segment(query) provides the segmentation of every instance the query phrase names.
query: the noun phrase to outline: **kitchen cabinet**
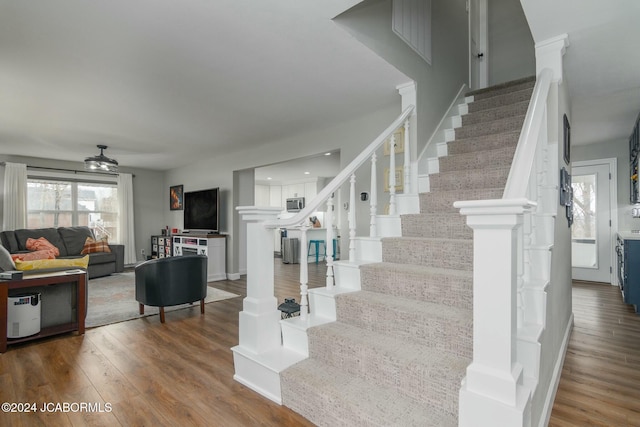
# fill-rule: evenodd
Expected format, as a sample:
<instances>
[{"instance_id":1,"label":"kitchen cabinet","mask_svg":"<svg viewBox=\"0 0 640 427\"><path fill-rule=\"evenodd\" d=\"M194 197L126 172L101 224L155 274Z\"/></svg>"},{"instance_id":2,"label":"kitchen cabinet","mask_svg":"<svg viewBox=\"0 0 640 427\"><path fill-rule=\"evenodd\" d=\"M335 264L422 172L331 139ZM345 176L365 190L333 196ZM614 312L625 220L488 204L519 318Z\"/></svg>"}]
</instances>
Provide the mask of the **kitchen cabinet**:
<instances>
[{"instance_id":1,"label":"kitchen cabinet","mask_svg":"<svg viewBox=\"0 0 640 427\"><path fill-rule=\"evenodd\" d=\"M622 293L623 301L628 304L632 304L637 312L640 305L640 233L618 233L616 250L617 254L617 267L619 287Z\"/></svg>"}]
</instances>

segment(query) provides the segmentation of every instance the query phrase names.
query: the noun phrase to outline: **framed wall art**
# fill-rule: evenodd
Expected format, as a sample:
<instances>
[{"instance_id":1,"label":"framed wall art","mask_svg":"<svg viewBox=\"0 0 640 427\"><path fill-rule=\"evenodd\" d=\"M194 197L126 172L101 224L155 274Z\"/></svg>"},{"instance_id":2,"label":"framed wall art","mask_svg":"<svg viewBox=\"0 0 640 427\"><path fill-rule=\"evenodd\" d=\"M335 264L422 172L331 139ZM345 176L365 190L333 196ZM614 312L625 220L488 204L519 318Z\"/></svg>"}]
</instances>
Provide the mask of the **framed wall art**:
<instances>
[{"instance_id":1,"label":"framed wall art","mask_svg":"<svg viewBox=\"0 0 640 427\"><path fill-rule=\"evenodd\" d=\"M570 141L570 125L566 114L564 114L563 119L563 136L564 148L563 155L565 163L568 165L570 164L570 150L571 146Z\"/></svg>"},{"instance_id":2,"label":"framed wall art","mask_svg":"<svg viewBox=\"0 0 640 427\"><path fill-rule=\"evenodd\" d=\"M170 186L170 210L183 210L183 185Z\"/></svg>"}]
</instances>

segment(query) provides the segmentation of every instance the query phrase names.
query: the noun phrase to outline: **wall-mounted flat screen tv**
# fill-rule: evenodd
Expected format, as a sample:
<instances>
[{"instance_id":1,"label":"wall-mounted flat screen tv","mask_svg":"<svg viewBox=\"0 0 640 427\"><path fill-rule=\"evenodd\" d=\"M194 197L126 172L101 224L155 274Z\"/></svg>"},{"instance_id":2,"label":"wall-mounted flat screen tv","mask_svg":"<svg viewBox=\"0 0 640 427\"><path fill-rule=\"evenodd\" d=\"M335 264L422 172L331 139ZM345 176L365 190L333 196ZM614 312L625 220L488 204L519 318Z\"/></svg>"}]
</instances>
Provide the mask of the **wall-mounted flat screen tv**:
<instances>
[{"instance_id":1,"label":"wall-mounted flat screen tv","mask_svg":"<svg viewBox=\"0 0 640 427\"><path fill-rule=\"evenodd\" d=\"M187 192L184 193L184 230L192 231L219 232L219 188L213 188L211 189Z\"/></svg>"}]
</instances>

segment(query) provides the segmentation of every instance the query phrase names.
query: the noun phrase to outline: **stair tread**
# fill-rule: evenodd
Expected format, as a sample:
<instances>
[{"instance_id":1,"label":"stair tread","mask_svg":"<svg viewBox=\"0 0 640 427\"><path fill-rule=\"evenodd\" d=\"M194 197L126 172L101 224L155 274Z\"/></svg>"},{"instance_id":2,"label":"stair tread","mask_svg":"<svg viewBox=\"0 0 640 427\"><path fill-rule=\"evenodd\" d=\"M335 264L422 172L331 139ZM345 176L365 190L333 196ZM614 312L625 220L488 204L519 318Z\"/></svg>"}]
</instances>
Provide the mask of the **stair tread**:
<instances>
[{"instance_id":1,"label":"stair tread","mask_svg":"<svg viewBox=\"0 0 640 427\"><path fill-rule=\"evenodd\" d=\"M524 85L529 84L532 88L535 84L536 78L535 76L528 76L523 78L501 83L487 87L473 90L466 93L465 96L475 96L481 94L485 94L504 89L512 88L516 86Z\"/></svg>"},{"instance_id":2,"label":"stair tread","mask_svg":"<svg viewBox=\"0 0 640 427\"><path fill-rule=\"evenodd\" d=\"M400 361L405 365L414 364L426 365L429 370L437 369L438 370L465 369L471 361L471 359L451 354L396 337L374 331L361 328L344 322L337 321L314 328L311 334L329 334L342 337L346 340L369 346L375 350L377 354L383 353Z\"/></svg>"},{"instance_id":3,"label":"stair tread","mask_svg":"<svg viewBox=\"0 0 640 427\"><path fill-rule=\"evenodd\" d=\"M283 404L297 411L314 423L320 426L344 426L359 425L382 426L453 426L457 426L457 418L443 414L440 409L423 403L419 404L411 398L400 395L390 388L372 388L370 382L347 375L340 369L315 359L307 359L288 369L283 376L283 382L287 383L290 377L298 387L283 393Z\"/></svg>"},{"instance_id":4,"label":"stair tread","mask_svg":"<svg viewBox=\"0 0 640 427\"><path fill-rule=\"evenodd\" d=\"M427 266L410 264L406 264L387 262L380 262L378 263L372 263L362 267L368 269L392 269L392 270L424 275L433 274L440 274L465 278L471 278L473 275L471 271L454 269L442 268Z\"/></svg>"}]
</instances>

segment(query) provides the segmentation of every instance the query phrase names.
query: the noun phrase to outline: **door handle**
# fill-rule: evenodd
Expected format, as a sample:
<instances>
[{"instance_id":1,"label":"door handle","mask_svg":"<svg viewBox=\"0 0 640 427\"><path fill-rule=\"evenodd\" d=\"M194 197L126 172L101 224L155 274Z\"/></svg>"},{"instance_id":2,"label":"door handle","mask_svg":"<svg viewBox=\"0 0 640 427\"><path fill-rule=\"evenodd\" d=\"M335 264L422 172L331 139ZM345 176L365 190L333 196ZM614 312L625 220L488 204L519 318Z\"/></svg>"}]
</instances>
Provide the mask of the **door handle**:
<instances>
[{"instance_id":1,"label":"door handle","mask_svg":"<svg viewBox=\"0 0 640 427\"><path fill-rule=\"evenodd\" d=\"M482 58L484 55L484 53L478 53L477 56L478 58Z\"/></svg>"}]
</instances>

